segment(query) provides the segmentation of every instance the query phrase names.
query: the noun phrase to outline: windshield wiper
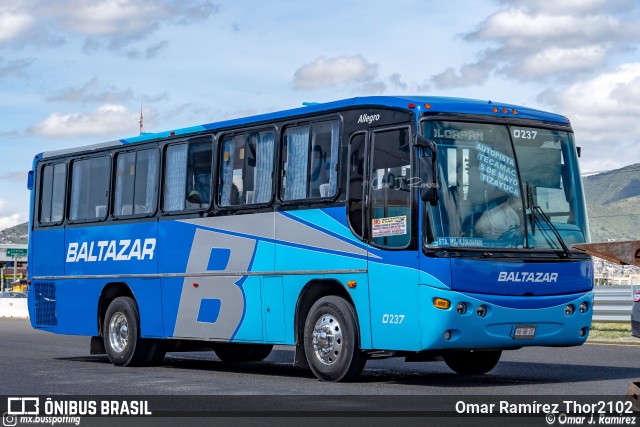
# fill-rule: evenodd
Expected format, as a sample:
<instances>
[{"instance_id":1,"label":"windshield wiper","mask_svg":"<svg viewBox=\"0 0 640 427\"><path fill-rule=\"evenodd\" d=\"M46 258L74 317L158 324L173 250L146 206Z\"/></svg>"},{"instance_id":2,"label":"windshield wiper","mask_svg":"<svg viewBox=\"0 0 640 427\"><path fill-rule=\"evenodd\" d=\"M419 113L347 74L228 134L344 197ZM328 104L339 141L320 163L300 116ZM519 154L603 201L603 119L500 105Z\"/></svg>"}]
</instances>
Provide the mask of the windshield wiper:
<instances>
[{"instance_id":1,"label":"windshield wiper","mask_svg":"<svg viewBox=\"0 0 640 427\"><path fill-rule=\"evenodd\" d=\"M564 253L567 258L571 258L572 254L561 236L557 228L555 227L541 207L535 204L531 187L527 181L526 186L526 192L527 202L531 210L530 219L531 217L532 234L535 235L535 226L536 218L539 217L548 227L555 235L557 240L563 249Z\"/></svg>"}]
</instances>

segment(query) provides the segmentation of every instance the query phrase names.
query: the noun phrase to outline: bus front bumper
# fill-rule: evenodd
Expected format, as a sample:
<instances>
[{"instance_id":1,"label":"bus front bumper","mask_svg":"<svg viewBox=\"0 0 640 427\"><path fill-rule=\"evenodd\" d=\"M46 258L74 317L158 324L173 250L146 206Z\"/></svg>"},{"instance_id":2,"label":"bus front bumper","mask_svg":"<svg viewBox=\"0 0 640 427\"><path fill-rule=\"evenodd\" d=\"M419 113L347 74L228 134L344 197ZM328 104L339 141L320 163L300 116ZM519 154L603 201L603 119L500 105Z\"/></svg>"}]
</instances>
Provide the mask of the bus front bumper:
<instances>
[{"instance_id":1,"label":"bus front bumper","mask_svg":"<svg viewBox=\"0 0 640 427\"><path fill-rule=\"evenodd\" d=\"M592 319L593 291L567 295L539 296L502 296L464 293L421 286L420 292L421 314L421 350L453 349L506 349L530 346L575 346L583 344L588 336ZM438 297L451 302L447 309L437 308L434 302Z\"/></svg>"}]
</instances>

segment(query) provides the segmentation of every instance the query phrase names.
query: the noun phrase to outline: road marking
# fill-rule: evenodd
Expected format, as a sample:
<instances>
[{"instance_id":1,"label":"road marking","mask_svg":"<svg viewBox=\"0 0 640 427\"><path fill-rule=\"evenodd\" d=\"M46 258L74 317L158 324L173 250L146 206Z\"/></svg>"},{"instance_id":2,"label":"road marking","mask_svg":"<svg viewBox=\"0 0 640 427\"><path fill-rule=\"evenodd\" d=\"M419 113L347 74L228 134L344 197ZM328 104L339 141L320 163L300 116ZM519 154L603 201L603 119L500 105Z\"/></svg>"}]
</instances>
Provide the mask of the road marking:
<instances>
[{"instance_id":1,"label":"road marking","mask_svg":"<svg viewBox=\"0 0 640 427\"><path fill-rule=\"evenodd\" d=\"M586 342L585 345L604 346L610 346L629 347L640 347L640 344L628 343L629 344L623 343L619 344L611 343L604 343L590 342Z\"/></svg>"}]
</instances>

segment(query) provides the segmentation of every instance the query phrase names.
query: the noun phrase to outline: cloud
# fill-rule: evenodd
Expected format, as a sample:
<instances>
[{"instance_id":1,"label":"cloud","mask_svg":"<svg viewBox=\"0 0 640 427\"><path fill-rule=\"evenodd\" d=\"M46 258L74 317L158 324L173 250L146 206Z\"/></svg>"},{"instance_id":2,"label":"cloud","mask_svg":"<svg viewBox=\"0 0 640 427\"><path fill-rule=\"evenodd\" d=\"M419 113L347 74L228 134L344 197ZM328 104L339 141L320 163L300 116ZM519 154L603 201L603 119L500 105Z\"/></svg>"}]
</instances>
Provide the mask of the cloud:
<instances>
[{"instance_id":1,"label":"cloud","mask_svg":"<svg viewBox=\"0 0 640 427\"><path fill-rule=\"evenodd\" d=\"M129 88L121 90L112 85L102 87L97 78L95 77L78 87L72 87L63 89L46 98L47 101L82 102L114 103L127 101L133 99L133 91Z\"/></svg>"},{"instance_id":2,"label":"cloud","mask_svg":"<svg viewBox=\"0 0 640 427\"><path fill-rule=\"evenodd\" d=\"M25 222L27 220L19 213L14 212L10 209L7 209L8 202L4 199L0 199L0 230L3 230L7 228L12 227L21 223Z\"/></svg>"},{"instance_id":3,"label":"cloud","mask_svg":"<svg viewBox=\"0 0 640 427\"><path fill-rule=\"evenodd\" d=\"M48 96L45 100L52 102L87 103L110 104L119 104L135 100L140 100L146 103L153 103L168 100L167 92L153 95L136 95L131 88L121 89L114 85L108 84L102 84L95 76L85 83L79 86L64 88Z\"/></svg>"},{"instance_id":4,"label":"cloud","mask_svg":"<svg viewBox=\"0 0 640 427\"><path fill-rule=\"evenodd\" d=\"M137 59L146 59L154 57L167 42L163 41L152 43L145 47L130 48L134 44L146 40L165 26L174 25L184 25L205 21L219 11L219 6L208 0L58 0L54 2L46 0L15 0L14 10L3 10L0 6L0 43L11 41L17 44L42 44L61 43L66 35L86 37L83 51L87 53L101 49L106 49L119 54Z\"/></svg>"},{"instance_id":5,"label":"cloud","mask_svg":"<svg viewBox=\"0 0 640 427\"><path fill-rule=\"evenodd\" d=\"M168 41L160 41L162 42L155 43L142 50L134 48L126 50L125 54L128 58L133 59L151 59L157 57L160 51L161 51L168 46Z\"/></svg>"},{"instance_id":6,"label":"cloud","mask_svg":"<svg viewBox=\"0 0 640 427\"><path fill-rule=\"evenodd\" d=\"M623 12L636 4L637 0L565 0L552 2L548 0L500 0L500 2L509 6L520 8L525 8L537 13L590 14L606 11L610 13Z\"/></svg>"},{"instance_id":7,"label":"cloud","mask_svg":"<svg viewBox=\"0 0 640 427\"><path fill-rule=\"evenodd\" d=\"M406 91L409 87L407 83L402 80L402 76L398 73L393 73L393 74L389 76L388 80L390 84L394 87L404 91Z\"/></svg>"},{"instance_id":8,"label":"cloud","mask_svg":"<svg viewBox=\"0 0 640 427\"><path fill-rule=\"evenodd\" d=\"M33 17L25 13L5 11L0 13L0 44L16 39L26 33L33 25L34 21Z\"/></svg>"},{"instance_id":9,"label":"cloud","mask_svg":"<svg viewBox=\"0 0 640 427\"><path fill-rule=\"evenodd\" d=\"M585 147L585 159L593 164L592 170L603 170L596 164L606 158L609 160L613 159L616 167L640 161L640 147L637 143L637 135L640 135L640 121L636 118L640 117L640 62L620 65L613 70L588 80L578 82L559 89L548 89L538 96L538 100L550 106L556 111L569 117L576 132L577 144ZM614 155L609 153L624 153L624 156Z\"/></svg>"},{"instance_id":10,"label":"cloud","mask_svg":"<svg viewBox=\"0 0 640 427\"><path fill-rule=\"evenodd\" d=\"M116 104L108 104L100 107L96 110L88 113L76 113L66 114L54 113L39 123L29 129L29 133L36 135L57 138L63 138L83 136L103 136L116 134L132 134L137 130L138 126L139 112L131 112L125 106Z\"/></svg>"},{"instance_id":11,"label":"cloud","mask_svg":"<svg viewBox=\"0 0 640 427\"><path fill-rule=\"evenodd\" d=\"M13 76L14 77L26 77L26 70L35 60L35 58L23 58L7 62L4 62L4 59L0 57L0 78Z\"/></svg>"},{"instance_id":12,"label":"cloud","mask_svg":"<svg viewBox=\"0 0 640 427\"><path fill-rule=\"evenodd\" d=\"M26 177L27 179L26 172L24 171L9 171L11 172L7 172L0 174L0 180L10 181L17 182L22 182L22 183L26 182Z\"/></svg>"},{"instance_id":13,"label":"cloud","mask_svg":"<svg viewBox=\"0 0 640 427\"><path fill-rule=\"evenodd\" d=\"M311 63L304 65L296 70L294 74L293 85L294 89L301 90L310 90L327 88L352 84L372 83L376 78L379 65L370 63L361 55L345 56L330 58L322 56Z\"/></svg>"},{"instance_id":14,"label":"cloud","mask_svg":"<svg viewBox=\"0 0 640 427\"><path fill-rule=\"evenodd\" d=\"M491 46L479 52L476 60L462 65L459 69L449 68L431 77L432 83L441 88L461 87L484 84L493 74L523 81L556 82L563 83L579 75L583 77L592 76L605 69L615 57L635 49L640 43L640 6L637 1L621 0L560 0L553 2L541 0L501 0L506 7L483 20L473 31L463 35L463 39L470 42L484 43Z\"/></svg>"}]
</instances>

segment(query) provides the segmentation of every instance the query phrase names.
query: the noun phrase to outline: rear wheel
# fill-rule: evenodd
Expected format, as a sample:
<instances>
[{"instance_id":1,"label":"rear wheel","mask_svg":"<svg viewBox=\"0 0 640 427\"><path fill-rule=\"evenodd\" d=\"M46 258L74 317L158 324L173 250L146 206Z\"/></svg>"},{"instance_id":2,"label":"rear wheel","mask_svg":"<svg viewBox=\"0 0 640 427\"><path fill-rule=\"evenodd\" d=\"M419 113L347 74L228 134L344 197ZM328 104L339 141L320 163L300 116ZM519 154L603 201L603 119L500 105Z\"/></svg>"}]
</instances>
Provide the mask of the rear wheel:
<instances>
[{"instance_id":1,"label":"rear wheel","mask_svg":"<svg viewBox=\"0 0 640 427\"><path fill-rule=\"evenodd\" d=\"M108 358L114 365L123 366L154 366L160 364L164 359L166 350L162 342L155 340L147 340L140 338L139 317L137 306L134 300L129 297L118 297L111 302L107 309L103 324L103 337L104 345Z\"/></svg>"},{"instance_id":2,"label":"rear wheel","mask_svg":"<svg viewBox=\"0 0 640 427\"><path fill-rule=\"evenodd\" d=\"M448 367L458 374L467 375L477 375L486 373L492 370L497 364L501 356L502 351L498 350L486 351L456 351L444 355L444 360Z\"/></svg>"},{"instance_id":3,"label":"rear wheel","mask_svg":"<svg viewBox=\"0 0 640 427\"><path fill-rule=\"evenodd\" d=\"M316 377L321 380L328 381L336 381L353 379L359 375L366 363L366 355L359 349L359 331L354 308L342 298L335 296L326 296L316 301L310 310L305 321L304 338L305 353L308 364Z\"/></svg>"},{"instance_id":4,"label":"rear wheel","mask_svg":"<svg viewBox=\"0 0 640 427\"><path fill-rule=\"evenodd\" d=\"M272 345L250 344L220 343L215 345L214 350L219 359L225 362L241 362L260 361L268 357L271 352L273 347Z\"/></svg>"}]
</instances>

